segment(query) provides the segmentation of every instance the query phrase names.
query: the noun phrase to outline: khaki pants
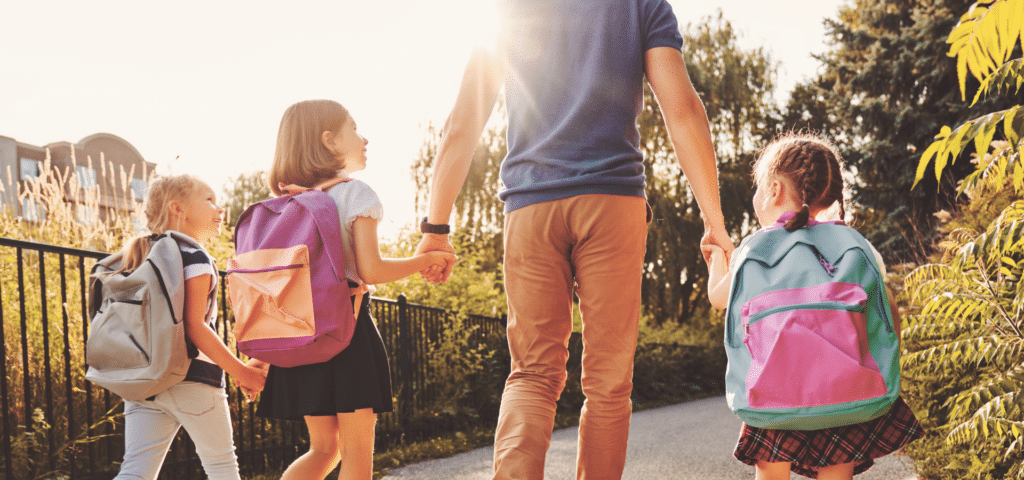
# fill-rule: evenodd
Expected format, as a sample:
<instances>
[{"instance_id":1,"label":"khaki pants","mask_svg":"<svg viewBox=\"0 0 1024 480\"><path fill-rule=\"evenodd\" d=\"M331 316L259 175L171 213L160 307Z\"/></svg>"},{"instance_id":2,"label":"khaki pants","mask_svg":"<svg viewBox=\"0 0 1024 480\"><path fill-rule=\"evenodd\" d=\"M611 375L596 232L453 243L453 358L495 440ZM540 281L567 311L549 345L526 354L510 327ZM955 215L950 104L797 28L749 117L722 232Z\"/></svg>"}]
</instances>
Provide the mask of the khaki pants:
<instances>
[{"instance_id":1,"label":"khaki pants","mask_svg":"<svg viewBox=\"0 0 1024 480\"><path fill-rule=\"evenodd\" d=\"M609 195L582 195L520 208L506 215L505 236L505 282L509 306L508 337L513 367L504 389L495 440L494 479L543 479L545 458L552 433L556 402L566 382L567 347L572 327L572 300L574 288L580 300L583 328L582 387L586 400L581 413L577 467L577 479L622 478L631 412L632 369L638 331L641 279L649 213L644 198Z\"/></svg>"}]
</instances>

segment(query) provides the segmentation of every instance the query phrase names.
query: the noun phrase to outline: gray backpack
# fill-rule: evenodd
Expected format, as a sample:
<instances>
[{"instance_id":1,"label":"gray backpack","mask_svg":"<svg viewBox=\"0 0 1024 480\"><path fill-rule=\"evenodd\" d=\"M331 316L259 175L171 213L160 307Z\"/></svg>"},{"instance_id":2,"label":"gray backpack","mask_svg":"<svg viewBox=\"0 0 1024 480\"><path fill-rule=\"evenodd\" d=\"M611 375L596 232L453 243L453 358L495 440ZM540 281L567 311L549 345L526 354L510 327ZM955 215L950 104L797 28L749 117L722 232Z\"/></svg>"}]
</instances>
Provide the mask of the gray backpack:
<instances>
[{"instance_id":1,"label":"gray backpack","mask_svg":"<svg viewBox=\"0 0 1024 480\"><path fill-rule=\"evenodd\" d=\"M92 318L86 348L86 379L127 400L140 401L159 393L184 379L191 363L198 351L187 345L184 320L185 293L183 263L179 243L201 248L195 240L179 232L169 231L164 235L155 236L150 251L142 264L128 275L110 273L120 268L123 252L116 253L101 260L93 267L90 288L90 314Z\"/></svg>"}]
</instances>

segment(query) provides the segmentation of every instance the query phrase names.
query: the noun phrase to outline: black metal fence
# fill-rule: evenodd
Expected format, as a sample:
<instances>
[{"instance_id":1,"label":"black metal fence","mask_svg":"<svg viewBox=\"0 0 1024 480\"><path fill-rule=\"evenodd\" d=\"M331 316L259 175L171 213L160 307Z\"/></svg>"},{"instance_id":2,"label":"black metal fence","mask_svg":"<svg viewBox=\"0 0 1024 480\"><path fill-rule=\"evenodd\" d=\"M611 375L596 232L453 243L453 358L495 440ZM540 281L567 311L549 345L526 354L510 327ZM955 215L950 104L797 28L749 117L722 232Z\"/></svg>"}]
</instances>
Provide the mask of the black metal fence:
<instances>
[{"instance_id":1,"label":"black metal fence","mask_svg":"<svg viewBox=\"0 0 1024 480\"><path fill-rule=\"evenodd\" d=\"M88 334L87 299L88 271L105 253L0 238L0 369L0 410L2 421L0 469L4 479L39 478L52 474L71 479L111 479L123 455L123 428L120 399L85 380L84 347ZM377 448L433 433L421 426L411 427L409 421L433 400L429 353L454 318L449 311L407 303L403 294L396 300L373 298L370 306L391 358L392 377L397 397L395 412L378 416ZM248 404L236 388L228 387L236 447L242 468L252 473L281 468L307 449L308 438L302 422L269 421L254 416L255 404ZM175 439L160 478L202 478L200 463L184 431ZM506 349L503 319L469 314L462 322L473 326L471 342L485 343L494 350ZM227 345L233 319L221 281L219 327ZM493 387L500 392L500 381Z\"/></svg>"}]
</instances>

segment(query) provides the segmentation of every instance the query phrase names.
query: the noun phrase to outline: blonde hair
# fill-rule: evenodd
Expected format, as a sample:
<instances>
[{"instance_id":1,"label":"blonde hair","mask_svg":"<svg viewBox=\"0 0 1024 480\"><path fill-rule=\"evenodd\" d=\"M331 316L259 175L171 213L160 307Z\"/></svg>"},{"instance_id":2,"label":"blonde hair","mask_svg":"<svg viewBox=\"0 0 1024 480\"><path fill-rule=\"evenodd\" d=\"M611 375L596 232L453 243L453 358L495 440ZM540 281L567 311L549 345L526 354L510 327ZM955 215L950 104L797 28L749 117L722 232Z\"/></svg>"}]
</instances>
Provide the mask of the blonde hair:
<instances>
[{"instance_id":1,"label":"blonde hair","mask_svg":"<svg viewBox=\"0 0 1024 480\"><path fill-rule=\"evenodd\" d=\"M173 228L169 206L172 201L183 202L205 184L202 180L192 175L183 174L174 176L158 177L149 184L144 212L147 220L147 228L152 234L133 238L127 242L123 250L121 266L118 270L110 273L132 272L142 264L148 254L153 242L157 236Z\"/></svg>"},{"instance_id":2,"label":"blonde hair","mask_svg":"<svg viewBox=\"0 0 1024 480\"><path fill-rule=\"evenodd\" d=\"M281 121L275 151L274 159L269 174L269 185L274 194L282 195L279 184L292 184L308 187L335 176L341 167L334 156L320 140L324 131L337 132L350 117L348 110L337 102L330 100L309 100L294 104L286 110Z\"/></svg>"},{"instance_id":3,"label":"blonde hair","mask_svg":"<svg viewBox=\"0 0 1024 480\"><path fill-rule=\"evenodd\" d=\"M805 227L809 221L809 207L822 210L832 207L838 202L840 221L845 217L844 193L845 185L843 177L844 163L835 146L824 138L810 133L789 133L781 136L766 146L753 167L754 182L760 187L769 175L780 175L794 184L801 197L802 209L786 223L786 230L791 231Z\"/></svg>"}]
</instances>

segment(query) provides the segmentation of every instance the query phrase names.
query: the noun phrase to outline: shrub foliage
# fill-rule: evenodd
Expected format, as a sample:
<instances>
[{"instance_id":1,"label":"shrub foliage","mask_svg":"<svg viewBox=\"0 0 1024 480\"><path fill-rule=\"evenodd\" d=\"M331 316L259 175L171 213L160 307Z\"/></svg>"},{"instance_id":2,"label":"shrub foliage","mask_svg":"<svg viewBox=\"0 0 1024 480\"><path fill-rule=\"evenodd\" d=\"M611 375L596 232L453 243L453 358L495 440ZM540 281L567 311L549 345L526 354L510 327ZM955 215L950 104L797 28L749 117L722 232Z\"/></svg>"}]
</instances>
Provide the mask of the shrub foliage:
<instances>
[{"instance_id":1,"label":"shrub foliage","mask_svg":"<svg viewBox=\"0 0 1024 480\"><path fill-rule=\"evenodd\" d=\"M935 262L919 267L907 276L904 297L913 309L902 337L907 351L902 362L912 405L926 412L926 426L933 434L923 448L909 449L918 459L922 474L929 478L1024 478L1024 319L1024 199L1024 165L1020 164L1024 132L1024 108L1019 105L980 117L955 128L944 127L930 147L923 153L915 180L922 180L934 158L936 176L971 144L981 155L994 148L994 152L979 161L976 169L958 188L972 200L966 211L987 212L985 205L1011 200L990 222L974 220L983 229L954 228L940 245L941 253ZM959 83L963 98L967 98L966 79L968 72L981 82L973 101L993 93L1015 94L1024 82L1020 59L1010 59L1024 30L1024 0L982 0L975 3L949 35L950 56L956 58Z\"/></svg>"}]
</instances>

